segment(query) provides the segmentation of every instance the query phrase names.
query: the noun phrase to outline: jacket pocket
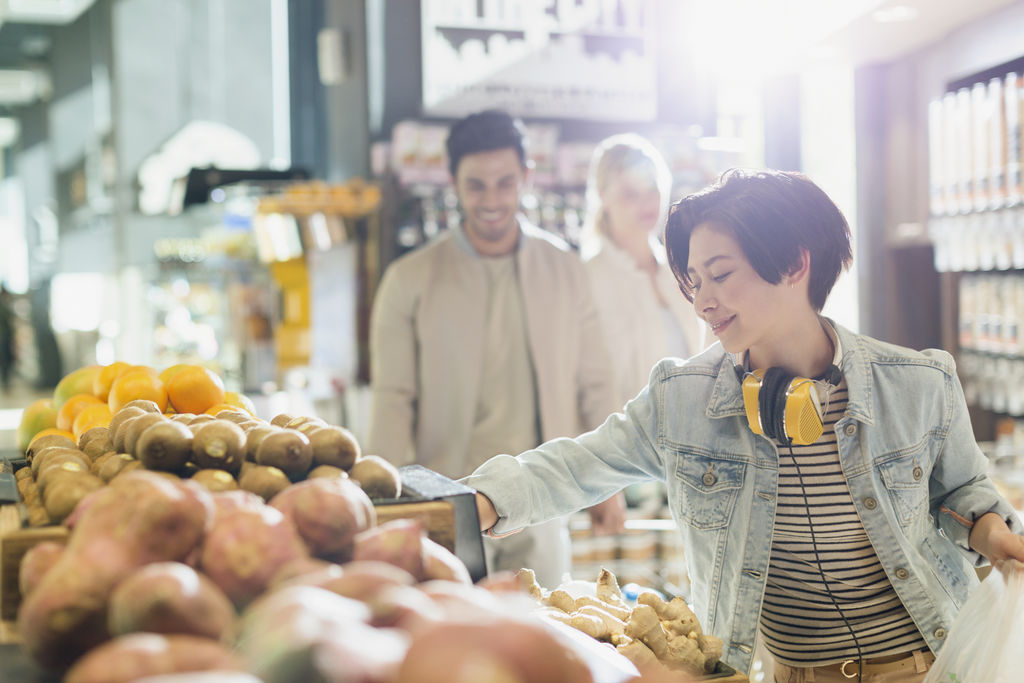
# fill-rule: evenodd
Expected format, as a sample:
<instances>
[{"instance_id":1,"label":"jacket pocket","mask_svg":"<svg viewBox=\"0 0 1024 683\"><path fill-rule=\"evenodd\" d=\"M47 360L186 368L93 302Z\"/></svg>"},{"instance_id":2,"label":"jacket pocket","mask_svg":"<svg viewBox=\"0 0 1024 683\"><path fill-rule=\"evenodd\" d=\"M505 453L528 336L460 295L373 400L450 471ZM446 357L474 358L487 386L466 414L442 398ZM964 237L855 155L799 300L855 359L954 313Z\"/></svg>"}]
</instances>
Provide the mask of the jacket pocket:
<instances>
[{"instance_id":1,"label":"jacket pocket","mask_svg":"<svg viewBox=\"0 0 1024 683\"><path fill-rule=\"evenodd\" d=\"M888 492L898 519L903 526L911 525L922 513L927 513L928 503L928 488L929 472L923 468L929 463L922 451L916 454L912 453L877 466L883 483Z\"/></svg>"},{"instance_id":2,"label":"jacket pocket","mask_svg":"<svg viewBox=\"0 0 1024 683\"><path fill-rule=\"evenodd\" d=\"M695 529L706 530L722 528L728 525L740 490L743 484L746 467L744 463L717 459L690 452L677 452L676 478L672 484L675 494L675 504L679 519Z\"/></svg>"}]
</instances>

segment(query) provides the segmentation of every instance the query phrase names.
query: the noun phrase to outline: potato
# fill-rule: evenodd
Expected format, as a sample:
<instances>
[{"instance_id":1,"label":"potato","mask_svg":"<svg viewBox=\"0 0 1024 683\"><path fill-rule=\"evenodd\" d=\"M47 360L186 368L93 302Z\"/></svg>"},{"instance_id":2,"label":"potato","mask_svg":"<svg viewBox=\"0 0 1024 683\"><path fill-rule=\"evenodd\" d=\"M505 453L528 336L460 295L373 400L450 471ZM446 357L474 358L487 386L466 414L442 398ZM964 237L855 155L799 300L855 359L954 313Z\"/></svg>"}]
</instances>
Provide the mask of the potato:
<instances>
[{"instance_id":1,"label":"potato","mask_svg":"<svg viewBox=\"0 0 1024 683\"><path fill-rule=\"evenodd\" d=\"M447 683L454 680L513 680L523 683L590 683L593 679L587 666L577 654L539 624L500 616L480 623L442 623L417 635L414 639L394 683Z\"/></svg>"},{"instance_id":2,"label":"potato","mask_svg":"<svg viewBox=\"0 0 1024 683\"><path fill-rule=\"evenodd\" d=\"M146 632L168 634L187 634L219 640L229 633L235 618L234 607L222 590L208 578L185 564L174 562L161 562L147 565L124 579L111 594L108 610L108 623L111 634L115 636L135 632Z\"/></svg>"},{"instance_id":3,"label":"potato","mask_svg":"<svg viewBox=\"0 0 1024 683\"><path fill-rule=\"evenodd\" d=\"M392 629L375 629L366 624L371 612L366 605L311 586L293 586L280 589L261 598L243 613L238 643L239 651L249 670L267 683L291 683L295 681L391 681L408 645L408 637Z\"/></svg>"},{"instance_id":4,"label":"potato","mask_svg":"<svg viewBox=\"0 0 1024 683\"><path fill-rule=\"evenodd\" d=\"M209 576L228 596L236 606L243 607L267 589L276 573L290 561L308 555L308 550L292 523L277 509L262 505L259 509L241 508L232 513L217 516L203 542L200 558L200 570Z\"/></svg>"},{"instance_id":5,"label":"potato","mask_svg":"<svg viewBox=\"0 0 1024 683\"><path fill-rule=\"evenodd\" d=\"M342 565L334 564L297 575L283 583L282 586L303 585L319 587L341 596L365 602L372 602L380 592L395 586L413 586L417 581L411 574L389 563L372 561L353 561Z\"/></svg>"},{"instance_id":6,"label":"potato","mask_svg":"<svg viewBox=\"0 0 1024 683\"><path fill-rule=\"evenodd\" d=\"M63 670L84 653L108 638L106 611L107 600L118 583L138 567L156 561L184 559L200 541L213 508L209 494L196 485L185 482L175 482L149 472L134 472L118 478L83 501L68 540L67 548L58 561L21 604L18 612L17 627L26 651L45 668Z\"/></svg>"},{"instance_id":7,"label":"potato","mask_svg":"<svg viewBox=\"0 0 1024 683\"><path fill-rule=\"evenodd\" d=\"M295 526L299 534L306 543L312 555L335 562L343 562L351 560L356 534L376 525L376 512L368 496L354 483L345 478L307 480L287 487L271 499L270 505L281 511Z\"/></svg>"},{"instance_id":8,"label":"potato","mask_svg":"<svg viewBox=\"0 0 1024 683\"><path fill-rule=\"evenodd\" d=\"M43 541L31 547L22 558L19 567L19 587L20 593L23 598L31 593L38 585L44 576L56 563L66 548L63 544L51 541Z\"/></svg>"},{"instance_id":9,"label":"potato","mask_svg":"<svg viewBox=\"0 0 1024 683\"><path fill-rule=\"evenodd\" d=\"M265 505L262 499L256 494L246 491L235 489L236 490L220 491L212 493L212 499L214 506L214 513L215 517L233 514L235 511L244 509L255 510L261 510Z\"/></svg>"},{"instance_id":10,"label":"potato","mask_svg":"<svg viewBox=\"0 0 1024 683\"><path fill-rule=\"evenodd\" d=\"M421 538L424 563L424 580L430 580L439 579L459 582L469 584L473 584L468 570L464 563L448 549L428 538Z\"/></svg>"},{"instance_id":11,"label":"potato","mask_svg":"<svg viewBox=\"0 0 1024 683\"><path fill-rule=\"evenodd\" d=\"M422 548L422 541L425 537L423 523L416 519L396 519L359 533L355 539L353 560L373 560L391 563L407 571L419 580L424 579L424 556Z\"/></svg>"},{"instance_id":12,"label":"potato","mask_svg":"<svg viewBox=\"0 0 1024 683\"><path fill-rule=\"evenodd\" d=\"M225 646L211 639L187 635L164 635L148 633L135 633L119 637L91 651L77 662L64 679L65 683L129 683L147 676L193 671L243 671L240 662Z\"/></svg>"}]
</instances>

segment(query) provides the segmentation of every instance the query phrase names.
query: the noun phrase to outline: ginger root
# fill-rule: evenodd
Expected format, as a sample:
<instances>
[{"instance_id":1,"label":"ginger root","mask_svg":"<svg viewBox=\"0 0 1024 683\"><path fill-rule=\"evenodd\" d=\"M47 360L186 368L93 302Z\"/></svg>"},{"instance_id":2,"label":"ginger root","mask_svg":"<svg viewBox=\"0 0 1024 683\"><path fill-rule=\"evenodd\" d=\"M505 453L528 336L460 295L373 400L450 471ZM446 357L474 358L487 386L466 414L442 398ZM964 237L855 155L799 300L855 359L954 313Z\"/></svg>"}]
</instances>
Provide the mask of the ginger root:
<instances>
[{"instance_id":1,"label":"ginger root","mask_svg":"<svg viewBox=\"0 0 1024 683\"><path fill-rule=\"evenodd\" d=\"M560 589L556 589L549 594L547 598L542 600L543 603L567 613L573 613L576 609L576 601L565 591Z\"/></svg>"}]
</instances>

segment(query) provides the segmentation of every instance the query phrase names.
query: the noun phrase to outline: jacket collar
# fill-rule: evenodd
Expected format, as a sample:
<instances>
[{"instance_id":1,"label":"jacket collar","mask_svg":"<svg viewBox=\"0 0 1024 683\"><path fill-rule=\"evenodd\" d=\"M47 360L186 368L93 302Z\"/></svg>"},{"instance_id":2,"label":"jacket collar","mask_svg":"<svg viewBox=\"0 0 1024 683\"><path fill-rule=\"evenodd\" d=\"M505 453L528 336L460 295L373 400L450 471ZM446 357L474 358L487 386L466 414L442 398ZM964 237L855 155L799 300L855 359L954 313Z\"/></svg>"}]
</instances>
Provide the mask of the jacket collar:
<instances>
[{"instance_id":1,"label":"jacket collar","mask_svg":"<svg viewBox=\"0 0 1024 683\"><path fill-rule=\"evenodd\" d=\"M869 354L860 336L837 324L829 318L823 318L837 334L841 356L839 365L848 386L848 399L847 414L861 422L868 424L874 424L872 407L873 385ZM733 356L723 351L718 343L719 357L715 381L705 414L711 418L725 417L744 414L744 408L740 381L736 374Z\"/></svg>"}]
</instances>

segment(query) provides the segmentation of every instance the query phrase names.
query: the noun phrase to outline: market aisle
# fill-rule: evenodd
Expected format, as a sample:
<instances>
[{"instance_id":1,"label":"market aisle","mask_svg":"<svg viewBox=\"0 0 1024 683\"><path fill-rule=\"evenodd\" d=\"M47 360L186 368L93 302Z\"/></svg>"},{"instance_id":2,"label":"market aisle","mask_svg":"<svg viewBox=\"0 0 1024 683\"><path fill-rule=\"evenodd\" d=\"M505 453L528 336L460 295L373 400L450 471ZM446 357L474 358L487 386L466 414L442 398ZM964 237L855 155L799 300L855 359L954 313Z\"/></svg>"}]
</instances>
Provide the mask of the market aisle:
<instances>
[{"instance_id":1,"label":"market aisle","mask_svg":"<svg viewBox=\"0 0 1024 683\"><path fill-rule=\"evenodd\" d=\"M52 391L41 391L19 381L14 381L9 392L0 391L0 451L16 448L16 440L15 433L21 417L22 410L34 400L52 395Z\"/></svg>"}]
</instances>

